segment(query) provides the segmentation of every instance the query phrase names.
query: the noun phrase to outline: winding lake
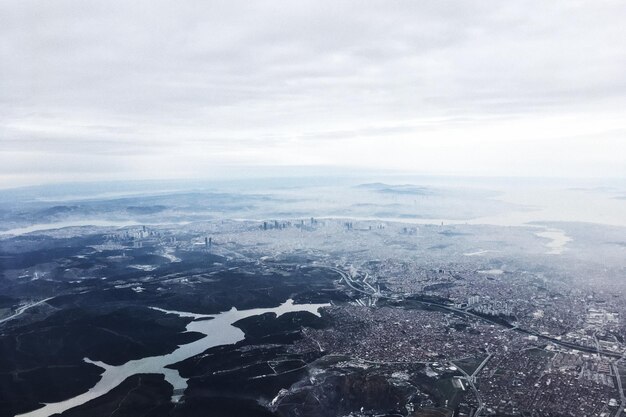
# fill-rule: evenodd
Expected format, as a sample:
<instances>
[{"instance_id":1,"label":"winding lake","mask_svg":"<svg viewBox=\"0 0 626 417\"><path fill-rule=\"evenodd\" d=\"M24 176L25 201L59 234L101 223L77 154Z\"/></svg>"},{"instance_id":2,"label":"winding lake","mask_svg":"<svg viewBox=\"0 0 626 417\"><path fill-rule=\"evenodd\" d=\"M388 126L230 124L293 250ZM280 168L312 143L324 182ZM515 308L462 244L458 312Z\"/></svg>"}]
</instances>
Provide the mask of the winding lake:
<instances>
[{"instance_id":1,"label":"winding lake","mask_svg":"<svg viewBox=\"0 0 626 417\"><path fill-rule=\"evenodd\" d=\"M102 362L85 359L87 363L92 363L104 369L102 376L98 383L86 392L70 399L55 403L50 403L39 409L19 415L23 417L47 417L56 413L61 413L105 394L120 384L127 378L133 375L143 373L152 373L163 374L165 378L174 388L175 393L183 391L187 386L187 380L179 375L178 371L165 367L199 354L209 348L221 345L233 344L244 339L244 333L232 324L244 318L267 313L274 313L278 317L285 313L306 311L319 316L319 309L331 304L294 304L293 300L289 299L278 307L241 310L233 308L229 311L213 315L206 315L166 310L155 308L155 310L184 317L191 317L195 319L186 326L187 331L203 333L205 337L193 342L180 346L174 351L166 355L149 357L131 361L119 366L112 366ZM175 394L173 401L177 400L179 396Z\"/></svg>"}]
</instances>

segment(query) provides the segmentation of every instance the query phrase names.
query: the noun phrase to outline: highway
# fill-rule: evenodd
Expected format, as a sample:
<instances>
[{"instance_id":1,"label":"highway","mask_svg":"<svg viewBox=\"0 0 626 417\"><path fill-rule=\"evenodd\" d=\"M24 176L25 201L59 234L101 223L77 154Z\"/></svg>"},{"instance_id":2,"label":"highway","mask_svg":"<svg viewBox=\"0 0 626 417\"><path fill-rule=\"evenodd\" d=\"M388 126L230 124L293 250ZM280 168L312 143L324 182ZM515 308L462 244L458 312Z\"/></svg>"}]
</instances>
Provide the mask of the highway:
<instances>
[{"instance_id":1,"label":"highway","mask_svg":"<svg viewBox=\"0 0 626 417\"><path fill-rule=\"evenodd\" d=\"M467 382L475 396L478 403L478 407L476 411L473 416L478 417L481 415L484 405L482 398L479 393L476 387L474 382L475 376L477 372L476 371L471 375L470 375L458 365L454 364L454 361L449 363L453 363L464 376ZM488 358L492 357L490 355ZM483 366L481 363L481 367ZM477 370L478 372L478 367Z\"/></svg>"},{"instance_id":2,"label":"highway","mask_svg":"<svg viewBox=\"0 0 626 417\"><path fill-rule=\"evenodd\" d=\"M26 311L31 308L35 307L44 303L50 300L55 297L51 297L39 301L30 303L19 307L16 310L12 315L2 319L0 319L0 324L12 320L21 315Z\"/></svg>"},{"instance_id":3,"label":"highway","mask_svg":"<svg viewBox=\"0 0 626 417\"><path fill-rule=\"evenodd\" d=\"M489 360L493 357L493 354L492 353L488 353L488 355L483 361L476 369L472 374L471 377L474 382L476 377L477 376L479 372L480 373Z\"/></svg>"},{"instance_id":4,"label":"highway","mask_svg":"<svg viewBox=\"0 0 626 417\"><path fill-rule=\"evenodd\" d=\"M626 394L625 396L620 375L618 366L617 365L618 360L611 363L615 377L616 375L617 385L620 395L620 401L617 412L616 411L615 417L621 417L624 412L624 408L626 407Z\"/></svg>"}]
</instances>

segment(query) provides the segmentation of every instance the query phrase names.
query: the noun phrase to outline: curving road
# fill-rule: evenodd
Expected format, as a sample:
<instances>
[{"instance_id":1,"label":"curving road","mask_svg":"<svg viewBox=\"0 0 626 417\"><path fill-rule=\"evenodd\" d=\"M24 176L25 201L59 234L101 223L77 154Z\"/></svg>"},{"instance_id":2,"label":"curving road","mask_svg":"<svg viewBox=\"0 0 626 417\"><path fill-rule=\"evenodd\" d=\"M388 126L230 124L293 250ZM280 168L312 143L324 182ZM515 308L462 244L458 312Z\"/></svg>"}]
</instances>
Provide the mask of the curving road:
<instances>
[{"instance_id":1,"label":"curving road","mask_svg":"<svg viewBox=\"0 0 626 417\"><path fill-rule=\"evenodd\" d=\"M0 319L0 324L12 320L21 315L26 311L31 308L35 307L44 303L54 298L55 297L50 297L45 299L18 307L15 312L12 315L2 319Z\"/></svg>"}]
</instances>

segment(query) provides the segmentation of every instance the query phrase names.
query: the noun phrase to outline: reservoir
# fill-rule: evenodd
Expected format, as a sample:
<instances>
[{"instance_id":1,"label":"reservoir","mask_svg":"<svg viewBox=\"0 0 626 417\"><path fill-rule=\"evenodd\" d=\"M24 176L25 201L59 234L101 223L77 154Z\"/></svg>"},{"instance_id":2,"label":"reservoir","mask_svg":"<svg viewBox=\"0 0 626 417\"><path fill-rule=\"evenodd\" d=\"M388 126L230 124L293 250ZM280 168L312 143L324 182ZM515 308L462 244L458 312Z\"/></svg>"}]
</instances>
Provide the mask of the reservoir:
<instances>
[{"instance_id":1,"label":"reservoir","mask_svg":"<svg viewBox=\"0 0 626 417\"><path fill-rule=\"evenodd\" d=\"M233 308L229 311L213 315L205 315L154 308L168 314L175 314L182 317L190 317L195 319L186 326L186 331L203 333L204 337L196 341L180 346L174 351L166 355L150 357L130 361L120 366L112 366L102 362L91 361L85 357L86 362L94 364L104 369L102 376L98 383L86 392L77 396L61 402L47 404L43 407L21 415L21 417L47 417L56 413L61 413L105 394L120 384L127 378L133 375L143 373L150 373L163 374L165 378L174 388L174 392L182 392L187 386L187 380L179 375L177 370L166 368L166 366L179 362L193 356L200 354L209 348L221 345L233 344L244 339L244 332L232 324L244 318L267 313L274 313L277 317L290 312L309 312L318 316L320 308L329 306L331 304L294 304L293 300L289 300L277 307L240 310ZM175 395L172 401L177 401L179 396Z\"/></svg>"}]
</instances>

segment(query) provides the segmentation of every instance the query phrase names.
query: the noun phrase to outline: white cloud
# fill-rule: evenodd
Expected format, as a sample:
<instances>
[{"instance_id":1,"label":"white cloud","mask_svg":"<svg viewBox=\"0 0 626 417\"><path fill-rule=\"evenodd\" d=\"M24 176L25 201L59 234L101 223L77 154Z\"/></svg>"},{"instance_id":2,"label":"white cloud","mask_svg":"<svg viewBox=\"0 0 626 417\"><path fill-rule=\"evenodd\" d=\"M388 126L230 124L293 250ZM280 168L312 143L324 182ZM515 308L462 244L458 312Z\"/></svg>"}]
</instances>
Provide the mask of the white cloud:
<instances>
[{"instance_id":1,"label":"white cloud","mask_svg":"<svg viewBox=\"0 0 626 417\"><path fill-rule=\"evenodd\" d=\"M621 1L534 1L510 2L394 1L304 2L175 1L57 1L5 0L0 5L0 143L1 187L53 179L206 176L215 175L209 166L274 165L335 166L488 175L626 176L626 25L626 4Z\"/></svg>"}]
</instances>

